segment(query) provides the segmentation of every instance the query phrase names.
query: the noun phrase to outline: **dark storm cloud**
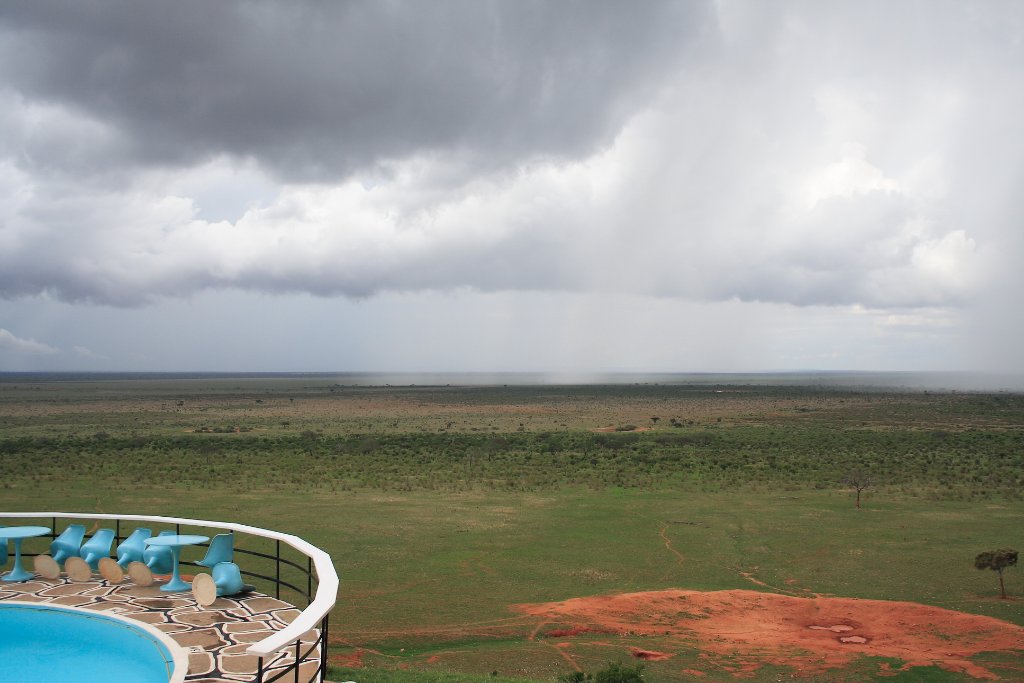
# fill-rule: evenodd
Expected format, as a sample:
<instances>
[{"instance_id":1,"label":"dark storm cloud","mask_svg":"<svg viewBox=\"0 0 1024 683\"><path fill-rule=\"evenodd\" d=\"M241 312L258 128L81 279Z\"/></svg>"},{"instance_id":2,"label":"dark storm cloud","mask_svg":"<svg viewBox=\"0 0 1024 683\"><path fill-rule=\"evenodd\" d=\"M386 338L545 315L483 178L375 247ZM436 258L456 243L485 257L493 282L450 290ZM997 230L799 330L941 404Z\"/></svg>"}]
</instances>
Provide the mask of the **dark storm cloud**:
<instances>
[{"instance_id":1,"label":"dark storm cloud","mask_svg":"<svg viewBox=\"0 0 1024 683\"><path fill-rule=\"evenodd\" d=\"M518 349L540 338L554 367L588 358L594 367L611 367L648 346L666 366L695 367L691 353L707 353L731 366L819 367L837 357L838 367L943 366L956 343L999 366L1019 367L1024 333L1017 299L1024 286L1021 185L1024 180L1024 3L920 0L597 2L506 0L311 2L150 2L11 0L0 3L0 367L124 354L120 321L163 320L167 331L231 319L209 337L214 344L248 346L233 318L239 309L261 330L276 300L328 318L333 307L360 314L366 347L380 348L379 320L418 320L395 337L412 340L405 366L423 359L419 328L444 328L459 339L479 321L506 318L499 346ZM675 321L672 335L618 319L632 309ZM605 353L610 324L621 337L620 354ZM705 329L706 350L678 345ZM728 346L755 351L737 366ZM467 341L453 357L476 354L481 344ZM350 335L341 321L325 348ZM79 319L81 335L60 332Z\"/></svg>"},{"instance_id":2,"label":"dark storm cloud","mask_svg":"<svg viewBox=\"0 0 1024 683\"><path fill-rule=\"evenodd\" d=\"M526 158L584 155L610 140L633 109L635 99L648 93L678 62L678 54L702 30L707 7L702 3L555 2L462 0L442 2L198 2L142 3L132 1L52 2L29 0L0 3L0 76L7 88L30 100L57 105L113 129L116 138L97 145L91 157L73 159L76 171L127 163L192 164L221 154L255 159L281 178L305 180L332 180L381 161L440 151L461 155L470 166L499 166ZM58 151L43 149L33 159L43 165Z\"/></svg>"},{"instance_id":3,"label":"dark storm cloud","mask_svg":"<svg viewBox=\"0 0 1024 683\"><path fill-rule=\"evenodd\" d=\"M1019 4L888 2L544 3L504 2L379 3L4 3L0 12L0 296L131 306L218 289L363 298L380 293L466 290L622 294L694 300L891 308L971 306L1000 280L1017 283L1020 269L992 255L1020 253L1011 236L1019 225L1024 12Z\"/></svg>"}]
</instances>

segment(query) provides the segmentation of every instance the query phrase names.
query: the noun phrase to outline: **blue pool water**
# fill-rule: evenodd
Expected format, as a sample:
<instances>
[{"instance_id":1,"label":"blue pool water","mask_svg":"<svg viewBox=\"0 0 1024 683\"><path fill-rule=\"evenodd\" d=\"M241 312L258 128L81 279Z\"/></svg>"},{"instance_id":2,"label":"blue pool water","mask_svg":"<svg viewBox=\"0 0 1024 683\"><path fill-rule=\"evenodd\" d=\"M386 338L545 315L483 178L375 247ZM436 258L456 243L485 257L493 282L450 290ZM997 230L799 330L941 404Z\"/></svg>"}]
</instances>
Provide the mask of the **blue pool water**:
<instances>
[{"instance_id":1,"label":"blue pool water","mask_svg":"<svg viewBox=\"0 0 1024 683\"><path fill-rule=\"evenodd\" d=\"M8 604L0 603L0 683L25 683L31 681L73 681L77 683L108 683L112 681L140 683L168 683L174 668L173 657L167 646L150 633L126 621L83 610L71 610L44 605Z\"/></svg>"}]
</instances>

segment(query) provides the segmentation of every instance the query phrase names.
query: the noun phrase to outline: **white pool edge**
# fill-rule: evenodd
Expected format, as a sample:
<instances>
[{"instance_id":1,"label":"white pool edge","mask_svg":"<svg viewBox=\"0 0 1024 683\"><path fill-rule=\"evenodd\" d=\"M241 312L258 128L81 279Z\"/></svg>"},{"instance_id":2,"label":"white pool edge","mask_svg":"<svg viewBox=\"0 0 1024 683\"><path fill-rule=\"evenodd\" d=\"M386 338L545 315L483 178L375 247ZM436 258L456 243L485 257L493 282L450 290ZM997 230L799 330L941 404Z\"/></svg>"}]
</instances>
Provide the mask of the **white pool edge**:
<instances>
[{"instance_id":1,"label":"white pool edge","mask_svg":"<svg viewBox=\"0 0 1024 683\"><path fill-rule=\"evenodd\" d=\"M0 602L0 607L11 605L24 608L53 611L63 611L81 614L91 618L108 619L120 622L131 628L137 629L142 631L165 646L170 654L173 662L173 671L167 683L183 683L188 673L188 653L184 647L180 645L166 634L152 625L106 611L101 611L70 606L10 599Z\"/></svg>"}]
</instances>

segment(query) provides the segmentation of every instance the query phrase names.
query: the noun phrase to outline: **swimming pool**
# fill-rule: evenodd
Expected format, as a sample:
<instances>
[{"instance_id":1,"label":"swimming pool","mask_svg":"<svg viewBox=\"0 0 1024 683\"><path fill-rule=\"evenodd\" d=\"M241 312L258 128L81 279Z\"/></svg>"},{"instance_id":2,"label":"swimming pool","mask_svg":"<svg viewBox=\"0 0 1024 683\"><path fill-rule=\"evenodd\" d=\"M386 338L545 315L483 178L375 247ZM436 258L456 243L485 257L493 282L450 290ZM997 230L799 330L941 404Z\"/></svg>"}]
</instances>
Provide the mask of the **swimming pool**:
<instances>
[{"instance_id":1,"label":"swimming pool","mask_svg":"<svg viewBox=\"0 0 1024 683\"><path fill-rule=\"evenodd\" d=\"M0 604L0 683L23 683L27 681L74 681L78 683L108 683L112 681L131 681L135 683L178 683L184 680L187 669L187 656L182 648L152 626L92 610L6 601Z\"/></svg>"}]
</instances>

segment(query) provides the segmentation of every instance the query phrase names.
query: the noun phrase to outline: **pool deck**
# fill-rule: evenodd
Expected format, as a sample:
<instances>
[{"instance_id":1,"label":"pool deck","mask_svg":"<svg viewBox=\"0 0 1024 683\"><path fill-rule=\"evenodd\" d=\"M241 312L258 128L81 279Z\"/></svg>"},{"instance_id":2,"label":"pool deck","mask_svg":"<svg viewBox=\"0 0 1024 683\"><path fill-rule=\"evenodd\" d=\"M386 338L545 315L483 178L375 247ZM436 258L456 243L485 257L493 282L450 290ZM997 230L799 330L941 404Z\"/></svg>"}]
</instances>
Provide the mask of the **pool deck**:
<instances>
[{"instance_id":1,"label":"pool deck","mask_svg":"<svg viewBox=\"0 0 1024 683\"><path fill-rule=\"evenodd\" d=\"M86 582L73 582L66 578L51 580L37 578L21 583L0 583L0 599L68 606L105 611L152 625L168 635L188 652L189 670L186 680L190 683L236 683L254 681L258 665L257 657L246 653L248 646L283 628L299 615L300 610L293 605L260 593L252 593L234 598L219 598L207 608L200 607L189 593L164 593L159 590L162 581L145 588L134 585L128 580L120 584L110 584L94 574L94 579ZM319 663L319 650L314 650L300 668L299 680L305 682L317 680L314 673ZM294 662L294 646L264 664L267 671ZM319 637L319 630L312 630L303 635L301 649L304 654ZM290 672L283 680L296 680Z\"/></svg>"}]
</instances>

